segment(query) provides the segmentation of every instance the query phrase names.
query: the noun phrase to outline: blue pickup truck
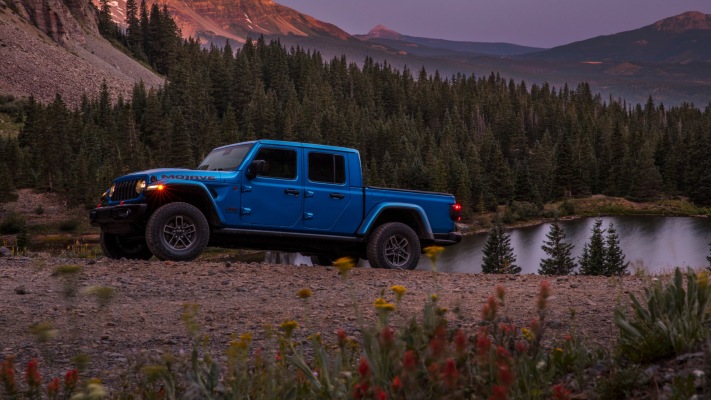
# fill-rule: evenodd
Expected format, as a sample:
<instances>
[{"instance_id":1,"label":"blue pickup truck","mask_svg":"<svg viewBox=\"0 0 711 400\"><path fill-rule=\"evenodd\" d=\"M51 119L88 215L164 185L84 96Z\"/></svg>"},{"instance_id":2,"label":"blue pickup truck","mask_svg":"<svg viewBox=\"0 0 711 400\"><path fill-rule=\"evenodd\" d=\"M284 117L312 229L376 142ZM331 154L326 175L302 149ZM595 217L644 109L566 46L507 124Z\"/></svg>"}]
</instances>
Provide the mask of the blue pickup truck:
<instances>
[{"instance_id":1,"label":"blue pickup truck","mask_svg":"<svg viewBox=\"0 0 711 400\"><path fill-rule=\"evenodd\" d=\"M359 151L349 148L269 140L260 140L229 145L213 149L196 169L156 169L133 173L117 178L101 198L101 204L89 213L91 224L101 228L100 240L103 251L109 258L148 259L154 256L162 260L187 261L195 259L208 246L301 252L327 265L335 257L346 256L367 259L372 267L415 269L423 248L432 245L448 246L460 242L461 234L456 231L455 222L459 220L461 207L450 194L368 187L363 184Z\"/></svg>"}]
</instances>

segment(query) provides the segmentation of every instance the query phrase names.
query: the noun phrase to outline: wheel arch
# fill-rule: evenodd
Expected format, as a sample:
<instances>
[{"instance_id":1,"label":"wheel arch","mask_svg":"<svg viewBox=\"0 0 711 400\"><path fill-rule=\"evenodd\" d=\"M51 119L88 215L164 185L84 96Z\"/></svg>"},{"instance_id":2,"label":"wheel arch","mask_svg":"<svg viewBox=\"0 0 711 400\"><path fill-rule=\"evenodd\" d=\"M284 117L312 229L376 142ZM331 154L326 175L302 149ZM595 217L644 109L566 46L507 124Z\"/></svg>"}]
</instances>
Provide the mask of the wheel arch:
<instances>
[{"instance_id":1,"label":"wheel arch","mask_svg":"<svg viewBox=\"0 0 711 400\"><path fill-rule=\"evenodd\" d=\"M221 225L221 218L214 199L214 195L205 185L184 183L175 184L171 183L165 185L165 188L160 192L153 193L149 199L151 214L163 205L171 203L180 202L188 203L199 209L205 217L210 227Z\"/></svg>"},{"instance_id":2,"label":"wheel arch","mask_svg":"<svg viewBox=\"0 0 711 400\"><path fill-rule=\"evenodd\" d=\"M385 203L377 206L366 218L358 230L359 235L367 236L377 227L385 223L392 222L401 222L411 227L421 240L433 240L434 236L428 219L424 210L420 206L411 204L401 203Z\"/></svg>"}]
</instances>

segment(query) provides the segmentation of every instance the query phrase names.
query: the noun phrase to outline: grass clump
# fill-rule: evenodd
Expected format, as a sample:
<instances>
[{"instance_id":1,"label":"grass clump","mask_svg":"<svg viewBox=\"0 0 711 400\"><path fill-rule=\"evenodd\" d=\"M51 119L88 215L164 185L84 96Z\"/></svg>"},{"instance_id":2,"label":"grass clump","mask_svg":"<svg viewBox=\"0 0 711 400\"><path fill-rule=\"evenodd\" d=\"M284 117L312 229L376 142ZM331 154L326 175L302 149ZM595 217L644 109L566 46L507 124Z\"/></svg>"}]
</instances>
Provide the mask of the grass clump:
<instances>
[{"instance_id":1,"label":"grass clump","mask_svg":"<svg viewBox=\"0 0 711 400\"><path fill-rule=\"evenodd\" d=\"M635 362L648 362L694 350L710 337L708 326L711 321L709 306L711 302L711 288L708 283L708 276L706 272L695 273L689 270L684 277L680 269L676 269L672 280L665 286L659 281L646 288L643 302L639 301L634 295L630 295L631 303L631 316L622 307L615 310L614 320L620 330L619 351L621 355ZM686 289L683 285L686 280Z\"/></svg>"}]
</instances>

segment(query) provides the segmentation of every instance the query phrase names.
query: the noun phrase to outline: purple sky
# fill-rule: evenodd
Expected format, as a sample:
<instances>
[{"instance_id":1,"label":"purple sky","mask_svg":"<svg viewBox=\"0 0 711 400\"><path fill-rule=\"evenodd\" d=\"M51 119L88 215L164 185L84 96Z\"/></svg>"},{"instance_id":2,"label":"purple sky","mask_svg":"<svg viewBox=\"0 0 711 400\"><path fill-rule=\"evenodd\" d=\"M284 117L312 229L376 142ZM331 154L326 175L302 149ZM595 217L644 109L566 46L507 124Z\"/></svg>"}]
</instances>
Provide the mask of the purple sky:
<instances>
[{"instance_id":1,"label":"purple sky","mask_svg":"<svg viewBox=\"0 0 711 400\"><path fill-rule=\"evenodd\" d=\"M505 42L538 47L552 47L601 35L605 35L635 29L686 11L700 11L711 15L711 0L273 0L278 3L292 8L326 22L332 23L352 34L364 34L379 23L405 35L466 41Z\"/></svg>"}]
</instances>

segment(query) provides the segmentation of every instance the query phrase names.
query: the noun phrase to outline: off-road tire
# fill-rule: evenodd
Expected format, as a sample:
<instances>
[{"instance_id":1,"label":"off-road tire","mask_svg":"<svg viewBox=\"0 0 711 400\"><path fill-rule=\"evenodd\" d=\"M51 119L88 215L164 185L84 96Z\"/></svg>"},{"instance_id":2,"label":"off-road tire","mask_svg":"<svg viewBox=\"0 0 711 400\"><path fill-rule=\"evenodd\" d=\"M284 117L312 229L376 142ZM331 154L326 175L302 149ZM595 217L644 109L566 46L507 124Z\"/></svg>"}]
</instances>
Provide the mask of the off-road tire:
<instances>
[{"instance_id":1,"label":"off-road tire","mask_svg":"<svg viewBox=\"0 0 711 400\"><path fill-rule=\"evenodd\" d=\"M370 265L374 268L397 269L406 269L411 270L416 268L418 264L421 252L421 246L418 236L412 228L405 224L397 222L390 222L377 227L370 236L366 251Z\"/></svg>"},{"instance_id":2,"label":"off-road tire","mask_svg":"<svg viewBox=\"0 0 711 400\"><path fill-rule=\"evenodd\" d=\"M137 260L149 260L153 255L146 242L145 237L139 236L126 236L107 233L102 230L100 234L100 242L101 248L105 256L112 259L119 259L123 258Z\"/></svg>"},{"instance_id":3,"label":"off-road tire","mask_svg":"<svg viewBox=\"0 0 711 400\"><path fill-rule=\"evenodd\" d=\"M177 202L164 205L157 209L149 218L146 228L146 241L150 249L159 260L183 261L191 261L199 256L208 244L210 232L208 223L205 217L199 209L190 204L182 202Z\"/></svg>"}]
</instances>

